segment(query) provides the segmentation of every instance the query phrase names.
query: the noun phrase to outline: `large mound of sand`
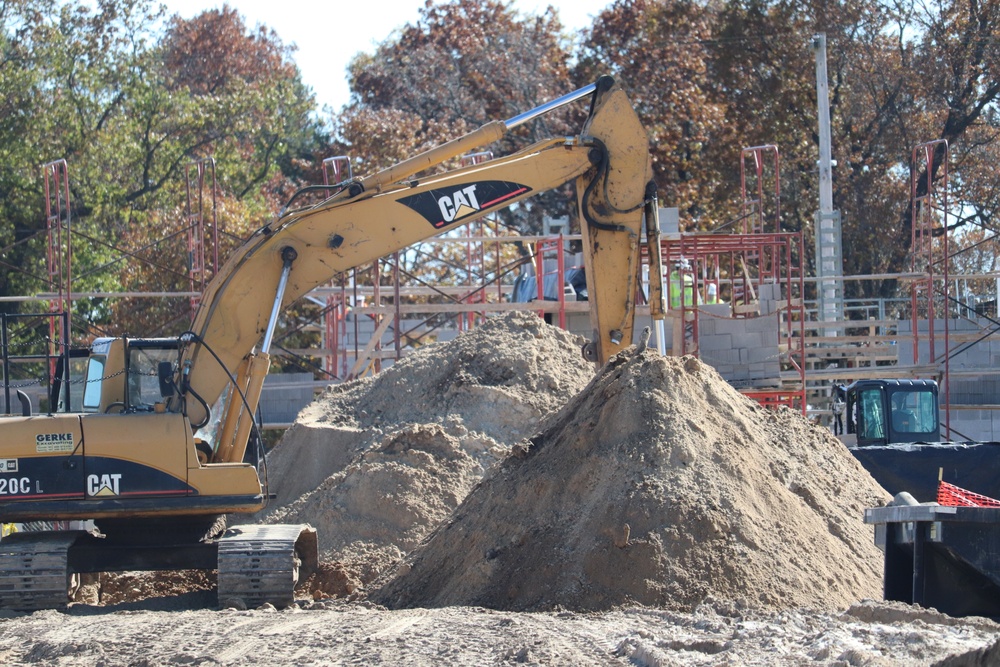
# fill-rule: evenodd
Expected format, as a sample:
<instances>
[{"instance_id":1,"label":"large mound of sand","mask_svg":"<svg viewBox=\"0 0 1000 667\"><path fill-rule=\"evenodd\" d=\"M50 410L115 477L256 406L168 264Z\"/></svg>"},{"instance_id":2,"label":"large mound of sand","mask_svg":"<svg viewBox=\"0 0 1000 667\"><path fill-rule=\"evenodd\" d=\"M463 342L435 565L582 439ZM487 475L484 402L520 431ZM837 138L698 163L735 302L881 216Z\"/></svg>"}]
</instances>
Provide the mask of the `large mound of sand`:
<instances>
[{"instance_id":1,"label":"large mound of sand","mask_svg":"<svg viewBox=\"0 0 1000 667\"><path fill-rule=\"evenodd\" d=\"M441 422L450 417L459 416L467 430L485 433L501 441L516 440L529 434L539 418L561 407L593 378L594 367L583 360L581 352L582 338L548 325L540 318L530 313L516 312L487 320L475 329L461 334L453 340L419 349L377 375L354 382L331 386L325 395L303 410L297 421L314 425L321 424L388 429L404 424Z\"/></svg>"},{"instance_id":2,"label":"large mound of sand","mask_svg":"<svg viewBox=\"0 0 1000 667\"><path fill-rule=\"evenodd\" d=\"M837 440L789 409L768 410L745 398L696 358L666 358L645 350L617 355L582 393L548 422L546 428L493 470L425 544L414 551L372 599L391 607L470 605L509 610L571 609L598 610L634 603L669 608L689 608L706 599L765 608L817 607L842 609L859 599L880 597L882 557L862 519L864 508L885 503L887 495Z\"/></svg>"},{"instance_id":3,"label":"large mound of sand","mask_svg":"<svg viewBox=\"0 0 1000 667\"><path fill-rule=\"evenodd\" d=\"M490 320L453 340L417 350L378 375L331 387L304 410L269 457L268 476L278 500L256 520L311 523L318 529L321 551L328 557L351 561L363 582L410 550L460 503L490 465L505 457L513 444L535 432L539 421L574 397L593 377L594 367L583 360L580 350L583 340L526 313L514 313Z\"/></svg>"}]
</instances>

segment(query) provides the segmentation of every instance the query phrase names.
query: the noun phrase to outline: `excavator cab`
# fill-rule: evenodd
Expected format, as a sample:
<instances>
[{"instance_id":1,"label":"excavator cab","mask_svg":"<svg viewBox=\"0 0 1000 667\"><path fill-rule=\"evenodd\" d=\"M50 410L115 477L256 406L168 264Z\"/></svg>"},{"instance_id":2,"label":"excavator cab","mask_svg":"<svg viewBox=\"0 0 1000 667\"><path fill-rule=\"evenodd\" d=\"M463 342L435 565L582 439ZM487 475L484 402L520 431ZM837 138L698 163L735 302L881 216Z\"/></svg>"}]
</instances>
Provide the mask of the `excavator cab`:
<instances>
[{"instance_id":1,"label":"excavator cab","mask_svg":"<svg viewBox=\"0 0 1000 667\"><path fill-rule=\"evenodd\" d=\"M856 446L863 447L901 443L924 442L936 442L940 440L938 397L938 386L934 380L859 380L847 387L847 433L856 435Z\"/></svg>"},{"instance_id":2,"label":"excavator cab","mask_svg":"<svg viewBox=\"0 0 1000 667\"><path fill-rule=\"evenodd\" d=\"M81 411L85 413L161 412L164 408L164 398L173 394L172 379L178 356L179 344L177 338L138 339L120 338L99 338L94 341L88 358Z\"/></svg>"}]
</instances>

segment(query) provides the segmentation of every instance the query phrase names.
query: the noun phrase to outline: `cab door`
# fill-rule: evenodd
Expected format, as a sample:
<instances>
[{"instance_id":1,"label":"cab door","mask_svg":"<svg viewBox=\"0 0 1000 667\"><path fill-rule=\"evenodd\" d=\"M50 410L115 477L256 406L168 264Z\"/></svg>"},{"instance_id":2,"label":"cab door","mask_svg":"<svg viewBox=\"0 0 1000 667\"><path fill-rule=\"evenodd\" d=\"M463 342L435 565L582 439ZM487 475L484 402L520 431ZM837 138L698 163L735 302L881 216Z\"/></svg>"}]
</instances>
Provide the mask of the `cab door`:
<instances>
[{"instance_id":1,"label":"cab door","mask_svg":"<svg viewBox=\"0 0 1000 667\"><path fill-rule=\"evenodd\" d=\"M885 390L879 386L861 388L858 392L854 408L857 433L857 441L859 446L875 445L884 445L888 443L887 416Z\"/></svg>"}]
</instances>

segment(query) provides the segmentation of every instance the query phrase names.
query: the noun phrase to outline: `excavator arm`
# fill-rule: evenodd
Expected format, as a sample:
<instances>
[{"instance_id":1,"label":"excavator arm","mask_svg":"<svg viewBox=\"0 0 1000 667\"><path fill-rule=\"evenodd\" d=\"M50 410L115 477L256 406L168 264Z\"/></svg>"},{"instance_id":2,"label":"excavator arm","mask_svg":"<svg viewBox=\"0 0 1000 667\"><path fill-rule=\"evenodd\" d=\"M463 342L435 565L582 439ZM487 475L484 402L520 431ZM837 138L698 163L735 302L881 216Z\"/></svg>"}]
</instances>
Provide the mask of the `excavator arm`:
<instances>
[{"instance_id":1,"label":"excavator arm","mask_svg":"<svg viewBox=\"0 0 1000 667\"><path fill-rule=\"evenodd\" d=\"M651 177L648 138L624 92L607 76L594 84L506 122L492 122L471 133L347 186L316 206L289 212L257 232L231 256L207 289L189 334L183 338L177 395L170 400L169 411L186 411L193 426L207 423L210 410L235 375L241 391L251 398L245 404L231 399L222 441L243 442L249 421L236 414L253 408L267 369L267 358L277 316L285 307L338 274L575 179L584 233L584 250L594 330L592 358L600 364L631 341L640 254L639 244L645 209L650 210L647 186ZM551 109L588 95L592 96L591 112L579 135L546 140L492 161L425 177L416 175L501 138L511 129ZM242 446L216 456L216 460L241 460Z\"/></svg>"}]
</instances>

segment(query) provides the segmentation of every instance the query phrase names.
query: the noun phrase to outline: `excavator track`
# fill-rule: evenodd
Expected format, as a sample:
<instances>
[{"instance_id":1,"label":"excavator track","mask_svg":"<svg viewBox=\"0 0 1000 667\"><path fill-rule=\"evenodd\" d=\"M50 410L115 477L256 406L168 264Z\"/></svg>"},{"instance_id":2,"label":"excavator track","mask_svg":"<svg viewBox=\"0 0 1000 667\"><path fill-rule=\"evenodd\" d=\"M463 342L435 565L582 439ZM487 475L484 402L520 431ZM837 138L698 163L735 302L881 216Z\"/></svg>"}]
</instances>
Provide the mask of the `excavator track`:
<instances>
[{"instance_id":1,"label":"excavator track","mask_svg":"<svg viewBox=\"0 0 1000 667\"><path fill-rule=\"evenodd\" d=\"M33 611L42 609L63 608L68 604L73 582L68 565L68 551L84 531L53 531L16 533L0 540L0 608L21 611Z\"/></svg>"},{"instance_id":2,"label":"excavator track","mask_svg":"<svg viewBox=\"0 0 1000 667\"><path fill-rule=\"evenodd\" d=\"M246 525L230 528L218 540L218 598L221 606L240 599L247 607L255 607L268 603L280 608L294 603L294 590L297 583L307 577L316 569L318 554L316 530L308 525Z\"/></svg>"}]
</instances>

